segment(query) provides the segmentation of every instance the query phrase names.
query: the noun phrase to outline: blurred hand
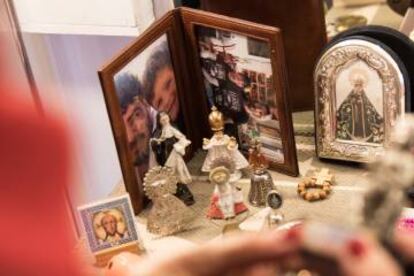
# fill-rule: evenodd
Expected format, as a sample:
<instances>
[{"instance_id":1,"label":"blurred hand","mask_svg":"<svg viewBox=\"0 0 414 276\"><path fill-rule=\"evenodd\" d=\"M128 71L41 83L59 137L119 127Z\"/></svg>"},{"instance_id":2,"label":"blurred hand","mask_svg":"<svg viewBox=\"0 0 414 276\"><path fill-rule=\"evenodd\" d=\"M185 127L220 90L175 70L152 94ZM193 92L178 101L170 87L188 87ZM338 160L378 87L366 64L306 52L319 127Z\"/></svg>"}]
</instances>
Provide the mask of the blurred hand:
<instances>
[{"instance_id":1,"label":"blurred hand","mask_svg":"<svg viewBox=\"0 0 414 276\"><path fill-rule=\"evenodd\" d=\"M414 263L414 232L405 230L396 230L394 234L394 249L398 251L404 258L407 262Z\"/></svg>"},{"instance_id":2,"label":"blurred hand","mask_svg":"<svg viewBox=\"0 0 414 276\"><path fill-rule=\"evenodd\" d=\"M107 270L107 275L207 275L275 275L277 267L275 265L284 259L288 258L297 250L299 245L298 240L295 240L290 232L274 232L255 234L246 234L207 244L194 250L179 254L164 260L154 260L142 258L127 253L116 257L111 261L110 266Z\"/></svg>"},{"instance_id":3,"label":"blurred hand","mask_svg":"<svg viewBox=\"0 0 414 276\"><path fill-rule=\"evenodd\" d=\"M150 259L126 254L117 256L111 263L111 268L107 270L107 275L216 275L277 275L282 272L306 269L315 272L319 275L343 275L350 276L359 275L392 276L403 275L398 264L378 242L369 235L362 233L356 233L354 237L340 245L330 249L328 254L324 254L322 259L320 252L311 251L303 234L303 226L285 231L277 231L255 234L245 234L214 242L199 247L191 251L176 255L164 260L156 259ZM328 241L321 235L316 242L323 246L328 246ZM412 257L414 247L411 242L409 251Z\"/></svg>"},{"instance_id":4,"label":"blurred hand","mask_svg":"<svg viewBox=\"0 0 414 276\"><path fill-rule=\"evenodd\" d=\"M359 233L354 237L335 250L330 252L326 257L330 258L333 262L337 264L337 267L324 267L317 263L311 263L310 260L303 259L303 266L317 272L321 275L336 275L331 272L336 271L342 275L351 276L363 275L366 276L392 276L403 275L398 263L393 258L372 236L364 233Z\"/></svg>"}]
</instances>

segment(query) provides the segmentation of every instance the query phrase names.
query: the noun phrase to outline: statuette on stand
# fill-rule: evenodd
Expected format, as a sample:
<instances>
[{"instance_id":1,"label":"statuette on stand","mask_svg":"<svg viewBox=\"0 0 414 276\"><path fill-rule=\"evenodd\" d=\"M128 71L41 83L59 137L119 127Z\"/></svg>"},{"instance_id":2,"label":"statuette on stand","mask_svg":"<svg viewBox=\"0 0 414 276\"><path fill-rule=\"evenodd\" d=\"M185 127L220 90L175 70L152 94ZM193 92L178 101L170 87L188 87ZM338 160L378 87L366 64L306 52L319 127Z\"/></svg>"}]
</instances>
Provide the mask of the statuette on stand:
<instances>
[{"instance_id":1,"label":"statuette on stand","mask_svg":"<svg viewBox=\"0 0 414 276\"><path fill-rule=\"evenodd\" d=\"M243 196L242 191L231 182L230 181L230 172L226 167L222 166L223 167L217 167L212 170L209 175L210 182L215 185L214 191L211 200L210 206L207 215L208 218L213 219L230 219L248 210L246 206L243 201Z\"/></svg>"},{"instance_id":2,"label":"statuette on stand","mask_svg":"<svg viewBox=\"0 0 414 276\"><path fill-rule=\"evenodd\" d=\"M191 221L194 217L194 212L174 195L177 188L178 179L173 169L168 167L163 167L157 166L148 171L144 179L144 190L146 195L152 200L153 204L147 219L147 227L149 232L159 235L168 235L185 230L189 226Z\"/></svg>"},{"instance_id":3,"label":"statuette on stand","mask_svg":"<svg viewBox=\"0 0 414 276\"><path fill-rule=\"evenodd\" d=\"M238 144L235 138L224 134L224 119L223 115L217 108L213 106L211 112L209 116L209 123L214 135L209 139L204 138L203 143L203 149L208 151L207 155L202 167L202 172L211 172L214 168L213 164L216 160L221 158L230 156L234 165L234 171L231 175L230 181L234 182L240 179L242 175L241 170L248 167L249 163L246 159L238 149Z\"/></svg>"},{"instance_id":4,"label":"statuette on stand","mask_svg":"<svg viewBox=\"0 0 414 276\"><path fill-rule=\"evenodd\" d=\"M186 148L192 143L179 130L171 125L169 114L162 111L157 114L157 128L154 133L153 138L151 138L151 146L152 150L150 160L151 167L160 166L170 167L174 172L177 178L177 188L175 195L183 201L188 206L189 206L195 203L194 198L188 186L192 182L192 178L187 168L184 158L186 152Z\"/></svg>"},{"instance_id":5,"label":"statuette on stand","mask_svg":"<svg viewBox=\"0 0 414 276\"><path fill-rule=\"evenodd\" d=\"M283 203L283 199L281 195L277 190L273 190L268 193L266 199L267 204L270 208L269 215L268 213L267 219L267 223L269 228L275 228L280 225L283 221L284 220L284 216L280 211L281 206L282 207Z\"/></svg>"}]
</instances>

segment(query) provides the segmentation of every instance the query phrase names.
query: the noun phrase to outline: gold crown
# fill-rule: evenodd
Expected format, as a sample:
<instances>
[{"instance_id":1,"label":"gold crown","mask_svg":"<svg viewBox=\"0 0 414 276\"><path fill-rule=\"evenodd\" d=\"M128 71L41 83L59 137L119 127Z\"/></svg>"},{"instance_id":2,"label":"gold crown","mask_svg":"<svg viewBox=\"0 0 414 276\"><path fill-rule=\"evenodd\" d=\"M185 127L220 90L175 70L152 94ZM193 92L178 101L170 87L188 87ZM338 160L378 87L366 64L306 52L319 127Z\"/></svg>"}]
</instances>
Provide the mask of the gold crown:
<instances>
[{"instance_id":1,"label":"gold crown","mask_svg":"<svg viewBox=\"0 0 414 276\"><path fill-rule=\"evenodd\" d=\"M211 113L209 115L209 122L210 126L213 131L222 131L224 128L224 120L223 115L214 105L211 109Z\"/></svg>"}]
</instances>

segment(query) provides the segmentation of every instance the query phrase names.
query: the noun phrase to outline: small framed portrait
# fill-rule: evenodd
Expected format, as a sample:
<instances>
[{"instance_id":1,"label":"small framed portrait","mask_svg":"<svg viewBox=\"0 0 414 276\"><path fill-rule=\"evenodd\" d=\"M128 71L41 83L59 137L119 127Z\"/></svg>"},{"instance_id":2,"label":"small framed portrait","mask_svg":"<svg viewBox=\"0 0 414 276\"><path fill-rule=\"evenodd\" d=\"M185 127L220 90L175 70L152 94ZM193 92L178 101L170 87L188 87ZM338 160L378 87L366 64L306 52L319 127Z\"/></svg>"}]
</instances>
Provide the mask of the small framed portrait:
<instances>
[{"instance_id":1,"label":"small framed portrait","mask_svg":"<svg viewBox=\"0 0 414 276\"><path fill-rule=\"evenodd\" d=\"M192 60L198 71L202 72L198 85L204 96L210 110L213 105L224 114L226 123L225 132L229 135L237 138L241 151L247 155L251 139L259 139L262 144L262 152L270 162L270 168L295 176L298 175L298 168L291 115L288 102L288 86L286 81L284 57L280 30L270 27L208 13L195 12L191 10L183 9L182 13L185 30L191 44L189 48L193 50ZM268 78L275 81L267 82Z\"/></svg>"},{"instance_id":2,"label":"small framed portrait","mask_svg":"<svg viewBox=\"0 0 414 276\"><path fill-rule=\"evenodd\" d=\"M140 240L138 236L135 224L134 215L129 195L122 196L78 207L78 211L80 216L91 252L96 255L102 252L109 252L113 250L130 246L133 248L139 248Z\"/></svg>"},{"instance_id":3,"label":"small framed portrait","mask_svg":"<svg viewBox=\"0 0 414 276\"><path fill-rule=\"evenodd\" d=\"M336 159L359 162L370 162L378 155L382 154L385 147L390 144L391 131L397 120L405 111L405 89L404 76L397 56L393 54L391 50L378 41L374 41L360 37L349 37L333 44L325 51L318 63L315 72L316 110L316 131L318 156L322 158Z\"/></svg>"},{"instance_id":4,"label":"small framed portrait","mask_svg":"<svg viewBox=\"0 0 414 276\"><path fill-rule=\"evenodd\" d=\"M175 19L176 12L172 11L150 27L139 37L117 55L100 70L99 74L112 127L123 174L126 189L130 195L135 213L139 212L143 209L144 195L142 188L143 179L146 173L152 166L150 140L159 127L157 123L157 115L163 112L167 113L173 125L177 127L192 143L188 148L189 157L196 148L201 138L196 130L197 116L192 115L198 110L189 108L188 79L182 75L180 69L183 64L182 56L180 27Z\"/></svg>"}]
</instances>

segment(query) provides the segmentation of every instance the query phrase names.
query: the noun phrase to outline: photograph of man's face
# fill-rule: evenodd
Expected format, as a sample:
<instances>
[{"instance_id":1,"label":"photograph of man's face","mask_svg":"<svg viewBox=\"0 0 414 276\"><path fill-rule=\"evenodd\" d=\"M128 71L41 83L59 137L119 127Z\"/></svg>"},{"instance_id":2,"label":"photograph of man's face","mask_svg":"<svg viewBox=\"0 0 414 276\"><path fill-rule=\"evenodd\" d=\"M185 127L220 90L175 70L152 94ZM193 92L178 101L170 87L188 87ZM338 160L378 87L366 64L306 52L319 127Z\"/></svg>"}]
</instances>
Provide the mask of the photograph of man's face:
<instances>
[{"instance_id":1,"label":"photograph of man's face","mask_svg":"<svg viewBox=\"0 0 414 276\"><path fill-rule=\"evenodd\" d=\"M123 73L115 77L115 85L121 109L121 113L126 132L128 147L132 155L134 164L140 175L145 173L148 169L149 150L148 146L153 126L152 110L150 106L143 97L143 93L142 86L138 78L130 73Z\"/></svg>"},{"instance_id":2,"label":"photograph of man's face","mask_svg":"<svg viewBox=\"0 0 414 276\"><path fill-rule=\"evenodd\" d=\"M261 152L271 161L277 163L284 163L284 156L276 99L276 92L273 86L273 75L270 54L270 46L268 42L259 40L235 33L201 26L197 26L196 31L201 66L209 107L214 105L223 113L226 118L225 132L230 135L236 137L242 151L247 153L252 139L259 139L263 146Z\"/></svg>"},{"instance_id":3,"label":"photograph of man's face","mask_svg":"<svg viewBox=\"0 0 414 276\"><path fill-rule=\"evenodd\" d=\"M140 53L114 76L115 90L120 106L123 123L125 127L128 148L131 154L138 178L141 179L149 169L150 148L149 143L151 137L156 127L156 116L158 112L163 111L167 112L170 116L172 123L176 123L178 119L180 111L179 99L177 94L176 81L171 61L171 57L168 45L167 36L163 35Z\"/></svg>"}]
</instances>

